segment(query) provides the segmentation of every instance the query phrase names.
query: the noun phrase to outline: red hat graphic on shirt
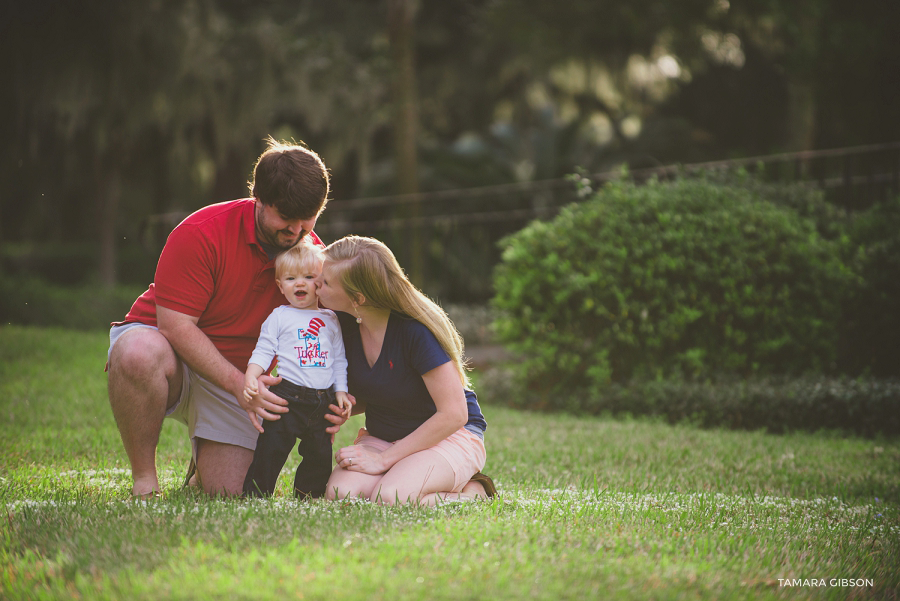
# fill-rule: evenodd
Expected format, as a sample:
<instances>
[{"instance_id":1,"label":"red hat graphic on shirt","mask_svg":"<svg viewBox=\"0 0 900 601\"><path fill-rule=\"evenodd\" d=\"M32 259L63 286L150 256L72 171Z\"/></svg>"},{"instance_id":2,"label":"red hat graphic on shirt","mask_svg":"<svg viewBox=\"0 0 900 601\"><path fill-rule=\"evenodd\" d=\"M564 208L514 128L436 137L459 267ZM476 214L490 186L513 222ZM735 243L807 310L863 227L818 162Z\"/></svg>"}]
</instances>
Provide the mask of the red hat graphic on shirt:
<instances>
[{"instance_id":1,"label":"red hat graphic on shirt","mask_svg":"<svg viewBox=\"0 0 900 601\"><path fill-rule=\"evenodd\" d=\"M320 328L326 325L324 321L317 317L312 319L309 323L308 330L313 336L318 336Z\"/></svg>"}]
</instances>

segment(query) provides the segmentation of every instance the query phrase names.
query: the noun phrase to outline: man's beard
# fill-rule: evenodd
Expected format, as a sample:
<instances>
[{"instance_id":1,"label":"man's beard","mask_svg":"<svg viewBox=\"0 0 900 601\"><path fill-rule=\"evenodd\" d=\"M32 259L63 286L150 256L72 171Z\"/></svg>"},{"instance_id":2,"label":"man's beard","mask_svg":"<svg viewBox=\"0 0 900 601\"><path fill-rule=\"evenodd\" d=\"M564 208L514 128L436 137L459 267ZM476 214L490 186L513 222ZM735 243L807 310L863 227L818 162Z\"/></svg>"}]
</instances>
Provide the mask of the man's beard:
<instances>
[{"instance_id":1,"label":"man's beard","mask_svg":"<svg viewBox=\"0 0 900 601\"><path fill-rule=\"evenodd\" d=\"M305 230L302 230L297 238L291 241L279 242L279 234L289 239L293 235L288 229L276 230L269 228L263 216L263 210L258 210L255 221L257 237L263 244L277 250L282 251L287 250L293 247L309 233Z\"/></svg>"}]
</instances>

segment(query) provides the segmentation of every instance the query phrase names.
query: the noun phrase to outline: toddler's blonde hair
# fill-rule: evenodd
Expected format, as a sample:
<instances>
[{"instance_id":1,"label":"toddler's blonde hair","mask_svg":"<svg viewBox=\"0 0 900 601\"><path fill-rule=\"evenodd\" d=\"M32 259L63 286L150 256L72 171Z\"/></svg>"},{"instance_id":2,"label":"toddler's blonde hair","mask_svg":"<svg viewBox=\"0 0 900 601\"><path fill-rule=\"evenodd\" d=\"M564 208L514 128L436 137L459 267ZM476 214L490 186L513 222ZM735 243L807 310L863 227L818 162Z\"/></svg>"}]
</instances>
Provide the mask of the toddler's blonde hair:
<instances>
[{"instance_id":1,"label":"toddler's blonde hair","mask_svg":"<svg viewBox=\"0 0 900 601\"><path fill-rule=\"evenodd\" d=\"M307 235L293 247L277 256L275 260L275 275L276 279L280 279L287 272L298 272L302 270L306 270L320 274L324 260L324 252L322 248L314 244Z\"/></svg>"}]
</instances>

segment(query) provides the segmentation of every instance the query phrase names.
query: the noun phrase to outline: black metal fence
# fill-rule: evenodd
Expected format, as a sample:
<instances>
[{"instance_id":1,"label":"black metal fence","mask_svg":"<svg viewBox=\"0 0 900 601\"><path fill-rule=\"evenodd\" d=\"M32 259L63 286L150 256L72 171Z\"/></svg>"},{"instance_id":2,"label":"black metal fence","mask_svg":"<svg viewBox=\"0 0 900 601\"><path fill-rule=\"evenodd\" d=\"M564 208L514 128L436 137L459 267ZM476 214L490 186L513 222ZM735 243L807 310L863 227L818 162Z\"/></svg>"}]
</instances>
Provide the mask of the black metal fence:
<instances>
[{"instance_id":1,"label":"black metal fence","mask_svg":"<svg viewBox=\"0 0 900 601\"><path fill-rule=\"evenodd\" d=\"M780 182L807 182L823 190L827 200L848 210L860 210L900 193L900 142L839 149L800 152L678 166L672 166L635 172L634 177L671 176L679 170L689 173L703 171L731 171L743 169L760 174L765 180Z\"/></svg>"},{"instance_id":2,"label":"black metal fence","mask_svg":"<svg viewBox=\"0 0 900 601\"><path fill-rule=\"evenodd\" d=\"M491 296L491 272L500 259L499 239L517 231L534 219L551 219L564 205L581 200L569 178L466 189L330 202L316 231L327 243L348 234L371 236L384 241L393 249L402 265L409 270L411 265L420 265L419 282L425 291L445 302L462 303L483 303ZM733 160L635 170L627 175L639 183L653 177L664 179L679 173L691 174L703 171L732 171L744 169L759 175L767 181L792 182L804 181L821 188L828 200L849 210L859 210L900 193L900 142L851 148L790 153ZM585 175L595 187L621 175L620 171Z\"/></svg>"},{"instance_id":3,"label":"black metal fence","mask_svg":"<svg viewBox=\"0 0 900 601\"><path fill-rule=\"evenodd\" d=\"M420 266L419 284L429 294L446 302L467 303L485 302L491 295L491 271L500 259L498 240L519 230L534 219L552 218L562 206L577 200L574 184L563 179L469 189L452 190L394 197L384 197L330 202L315 231L327 242L349 234L372 236L385 242L395 253L402 266L414 276L414 265Z\"/></svg>"},{"instance_id":4,"label":"black metal fence","mask_svg":"<svg viewBox=\"0 0 900 601\"><path fill-rule=\"evenodd\" d=\"M405 195L330 201L315 230L328 243L348 234L371 236L386 242L396 254L402 266L415 275L418 284L430 295L448 303L484 303L492 296L491 277L494 266L500 261L499 241L536 219L550 219L565 205L582 200L570 178L557 179ZM628 177L639 183L652 178L666 179L682 173L750 171L771 182L806 182L823 190L826 199L850 211L861 210L900 193L900 142L858 147L790 153L694 164L668 166L630 171ZM143 222L139 238L147 252L157 255L169 231L187 215L181 211L152 216ZM611 179L623 177L620 171L584 175L595 189Z\"/></svg>"}]
</instances>

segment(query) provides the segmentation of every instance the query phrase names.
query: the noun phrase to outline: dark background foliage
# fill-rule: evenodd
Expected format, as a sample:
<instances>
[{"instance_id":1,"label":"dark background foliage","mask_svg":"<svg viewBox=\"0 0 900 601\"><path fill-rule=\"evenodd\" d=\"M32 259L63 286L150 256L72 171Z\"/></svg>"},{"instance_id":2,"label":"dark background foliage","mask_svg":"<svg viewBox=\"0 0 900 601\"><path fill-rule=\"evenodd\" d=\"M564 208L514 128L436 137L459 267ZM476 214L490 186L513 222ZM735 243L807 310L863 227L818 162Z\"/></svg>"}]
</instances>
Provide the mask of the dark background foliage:
<instances>
[{"instance_id":1,"label":"dark background foliage","mask_svg":"<svg viewBox=\"0 0 900 601\"><path fill-rule=\"evenodd\" d=\"M640 167L900 140L897 3L868 0L743 1L575 0L569 2L450 0L445 2L336 0L327 1L150 0L146 2L36 0L4 3L0 11L0 139L0 259L0 278L25 272L74 284L148 284L165 233L186 213L203 205L244 195L252 163L268 135L303 141L322 154L334 175L334 209L322 221L338 223L342 200L513 183L525 185L566 175L579 166L596 173L625 164ZM467 225L471 240L456 231L442 237L401 226L392 244L412 270L419 257L456 256L465 266L494 261L495 224ZM426 261L412 275L430 291L460 302L481 302L490 295L489 268L479 272L479 284L469 289L451 267ZM353 224L469 210L457 197L440 197L429 205L390 202L353 211ZM538 188L526 188L515 206L547 206ZM508 208L509 194L479 196L481 206ZM526 222L507 220L513 230Z\"/></svg>"},{"instance_id":2,"label":"dark background foliage","mask_svg":"<svg viewBox=\"0 0 900 601\"><path fill-rule=\"evenodd\" d=\"M705 175L707 184L733 190L734 198L767 200L766 210L749 214L737 205L720 215L714 239L746 237L715 274L721 284L726 268L750 273L764 261L769 272L812 269L804 299L781 314L760 304L742 304L743 287L723 292L704 309L740 325L727 334L709 325L681 348L659 331L599 366L595 381L616 380L599 395L558 397L555 407L594 412L631 411L740 427L831 427L841 422L866 435L896 430L897 387L889 382L796 380L791 386L758 374L812 371L853 377L896 376L900 255L900 148L900 17L897 3L880 0L572 0L558 4L537 0L297 0L145 0L35 0L0 3L0 270L0 321L96 329L122 316L133 298L152 280L156 259L168 232L184 215L204 205L246 195L246 180L267 136L304 142L321 154L332 171L333 198L317 229L327 241L352 232L387 240L419 286L444 302L484 304L494 294L492 273L501 256L496 243L536 219L549 222L564 205L590 197L561 179L575 172L594 189L625 164L641 183L648 168L729 159L758 171L750 157L796 152L783 160L769 156L762 177L736 180L733 170ZM673 244L662 227L655 239L633 229L618 239L634 268L659 244ZM486 374L483 398L541 407L547 396L493 384ZM567 294L591 276L560 260L562 287L539 291L546 296ZM701 379L714 365L751 377L720 385ZM667 333L704 324L702 316L675 310ZM671 302L679 287L643 291L649 320L653 293ZM611 338L626 339L642 328L631 312L632 334L621 322ZM682 247L662 271L697 259ZM752 281L753 295L778 294L778 288ZM709 349L724 339L729 350L718 356ZM775 323L787 329L787 337L771 334ZM573 320L586 308L565 307ZM638 368L637 351L653 358ZM673 221L681 210L660 211ZM838 311L837 327L824 326ZM766 242L748 250L754 236Z\"/></svg>"}]
</instances>

